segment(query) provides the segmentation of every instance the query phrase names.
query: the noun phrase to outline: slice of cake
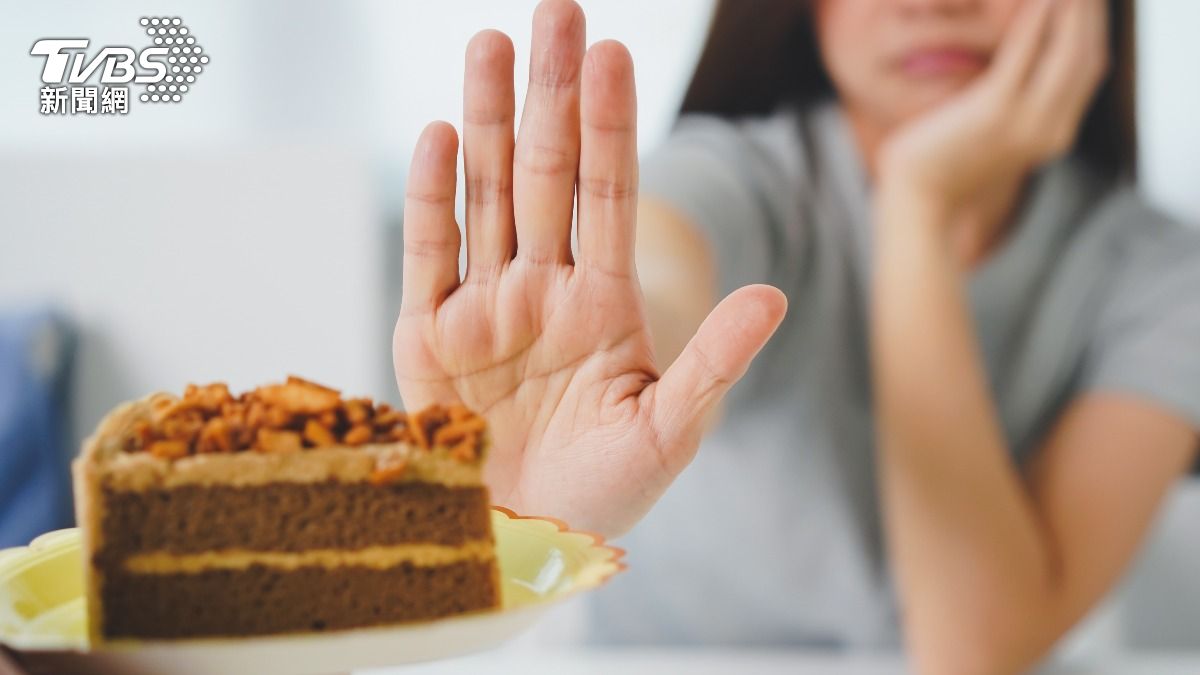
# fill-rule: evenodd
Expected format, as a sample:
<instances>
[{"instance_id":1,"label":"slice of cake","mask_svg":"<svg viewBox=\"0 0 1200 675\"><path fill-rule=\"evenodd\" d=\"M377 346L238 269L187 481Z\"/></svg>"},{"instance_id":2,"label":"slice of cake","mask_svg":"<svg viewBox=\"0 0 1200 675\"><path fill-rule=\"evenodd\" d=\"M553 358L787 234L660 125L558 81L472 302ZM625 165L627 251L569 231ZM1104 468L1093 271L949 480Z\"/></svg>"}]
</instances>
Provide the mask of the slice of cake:
<instances>
[{"instance_id":1,"label":"slice of cake","mask_svg":"<svg viewBox=\"0 0 1200 675\"><path fill-rule=\"evenodd\" d=\"M234 397L224 384L189 385L181 398L161 392L118 407L104 418L73 466L78 520L82 529L91 638L94 644L114 639L252 635L340 629L425 620L497 607L501 597L487 490L480 479L489 439L483 418L456 403L407 413L365 399L343 399L337 391L292 376L285 384L268 385Z\"/></svg>"}]
</instances>

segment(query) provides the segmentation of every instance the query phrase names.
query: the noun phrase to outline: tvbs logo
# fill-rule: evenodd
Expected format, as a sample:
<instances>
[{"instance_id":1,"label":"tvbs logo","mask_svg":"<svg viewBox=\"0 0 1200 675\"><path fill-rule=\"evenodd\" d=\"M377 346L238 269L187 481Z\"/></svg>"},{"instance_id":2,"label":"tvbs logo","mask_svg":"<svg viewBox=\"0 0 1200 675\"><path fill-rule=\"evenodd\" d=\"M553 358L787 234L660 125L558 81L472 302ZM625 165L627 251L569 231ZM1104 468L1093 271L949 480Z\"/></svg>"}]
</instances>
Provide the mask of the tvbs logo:
<instances>
[{"instance_id":1,"label":"tvbs logo","mask_svg":"<svg viewBox=\"0 0 1200 675\"><path fill-rule=\"evenodd\" d=\"M40 111L43 115L58 114L125 114L128 110L129 84L145 86L138 99L143 102L164 103L181 102L210 59L179 17L142 17L140 23L152 40L152 45L139 49L126 46L105 46L93 56L87 55L90 40L84 38L42 39L35 42L29 54L44 59L41 76ZM88 86L94 81L101 87Z\"/></svg>"},{"instance_id":2,"label":"tvbs logo","mask_svg":"<svg viewBox=\"0 0 1200 675\"><path fill-rule=\"evenodd\" d=\"M81 84L87 82L98 70L102 70L99 80L100 84L155 83L162 81L169 72L164 60L170 51L165 47L149 47L141 50L140 54L130 47L120 46L106 46L89 62L85 52L68 53L64 50L86 50L89 44L88 39L43 39L34 43L30 55L46 57L41 79L44 84ZM135 66L136 62L141 69L141 75ZM162 61L154 59L161 56Z\"/></svg>"}]
</instances>

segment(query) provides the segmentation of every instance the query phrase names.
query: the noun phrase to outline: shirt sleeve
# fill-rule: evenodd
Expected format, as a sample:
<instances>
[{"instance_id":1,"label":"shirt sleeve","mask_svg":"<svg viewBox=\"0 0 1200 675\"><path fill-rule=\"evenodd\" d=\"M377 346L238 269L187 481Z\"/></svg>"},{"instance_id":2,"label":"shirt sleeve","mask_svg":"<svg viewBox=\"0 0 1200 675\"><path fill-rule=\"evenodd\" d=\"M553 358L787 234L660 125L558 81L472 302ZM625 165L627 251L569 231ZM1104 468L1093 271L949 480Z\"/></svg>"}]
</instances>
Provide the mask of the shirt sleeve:
<instances>
[{"instance_id":1,"label":"shirt sleeve","mask_svg":"<svg viewBox=\"0 0 1200 675\"><path fill-rule=\"evenodd\" d=\"M1119 391L1151 401L1187 420L1200 432L1200 230L1165 221L1149 228L1154 234L1126 247L1124 263L1107 306L1101 310L1097 333L1084 358L1083 390Z\"/></svg>"},{"instance_id":2,"label":"shirt sleeve","mask_svg":"<svg viewBox=\"0 0 1200 675\"><path fill-rule=\"evenodd\" d=\"M799 170L799 136L787 115L780 113L767 117L727 118L705 113L686 113L680 116L666 140L640 161L640 194L665 201L687 217L709 241L716 259L721 297L751 282L777 284L777 272L781 259L797 260L797 249L802 243L798 223L799 189L804 184Z\"/></svg>"}]
</instances>

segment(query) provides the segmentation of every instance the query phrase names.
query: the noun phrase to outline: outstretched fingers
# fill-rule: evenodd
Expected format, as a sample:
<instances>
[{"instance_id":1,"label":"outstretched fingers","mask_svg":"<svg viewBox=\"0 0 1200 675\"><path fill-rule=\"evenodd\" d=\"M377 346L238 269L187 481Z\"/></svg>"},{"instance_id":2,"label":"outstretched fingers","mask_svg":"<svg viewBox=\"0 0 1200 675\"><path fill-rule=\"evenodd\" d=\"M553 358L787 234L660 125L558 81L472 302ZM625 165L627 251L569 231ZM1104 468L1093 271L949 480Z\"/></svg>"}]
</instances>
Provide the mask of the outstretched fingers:
<instances>
[{"instance_id":1,"label":"outstretched fingers","mask_svg":"<svg viewBox=\"0 0 1200 675\"><path fill-rule=\"evenodd\" d=\"M430 123L418 139L408 176L404 207L403 232L404 253L403 261L402 314L433 311L458 285L458 261L460 236L454 213L455 200L457 153L457 135L452 125L442 121Z\"/></svg>"},{"instance_id":2,"label":"outstretched fingers","mask_svg":"<svg viewBox=\"0 0 1200 675\"><path fill-rule=\"evenodd\" d=\"M578 219L581 264L618 276L629 275L633 269L638 177L636 127L636 100L632 60L627 49L620 42L605 40L591 47L584 59L581 101L582 133L578 186L579 200Z\"/></svg>"},{"instance_id":3,"label":"outstretched fingers","mask_svg":"<svg viewBox=\"0 0 1200 675\"><path fill-rule=\"evenodd\" d=\"M652 423L663 444L662 450L671 454L662 458L668 470L674 473L681 471L691 459L702 431L702 422L727 392L744 374L752 361L778 327L786 312L786 297L780 290L768 285L755 284L738 289L719 303L704 321L684 350L654 387L652 398Z\"/></svg>"}]
</instances>

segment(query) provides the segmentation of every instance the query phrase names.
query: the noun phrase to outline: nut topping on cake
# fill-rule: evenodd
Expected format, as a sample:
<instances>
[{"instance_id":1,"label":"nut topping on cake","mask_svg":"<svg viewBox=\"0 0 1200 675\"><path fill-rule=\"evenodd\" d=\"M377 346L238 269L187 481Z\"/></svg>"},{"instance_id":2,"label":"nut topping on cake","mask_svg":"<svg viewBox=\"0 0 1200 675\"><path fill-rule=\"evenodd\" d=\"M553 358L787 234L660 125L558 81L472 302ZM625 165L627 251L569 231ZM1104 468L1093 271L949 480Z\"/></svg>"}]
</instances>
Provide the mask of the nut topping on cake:
<instances>
[{"instance_id":1,"label":"nut topping on cake","mask_svg":"<svg viewBox=\"0 0 1200 675\"><path fill-rule=\"evenodd\" d=\"M434 446L447 447L452 457L465 463L478 459L482 434L486 426L485 420L460 403L431 405L420 411L407 413L367 398L342 399L339 391L292 375L285 383L262 386L234 397L223 382L199 386L189 383L181 398L163 397L154 402L151 418L135 423L124 447L127 452L146 452L169 461L197 454L253 451L261 453L288 453L333 446L353 446L402 442L430 451ZM372 481L389 482L404 474L405 462L401 457L380 463Z\"/></svg>"}]
</instances>

